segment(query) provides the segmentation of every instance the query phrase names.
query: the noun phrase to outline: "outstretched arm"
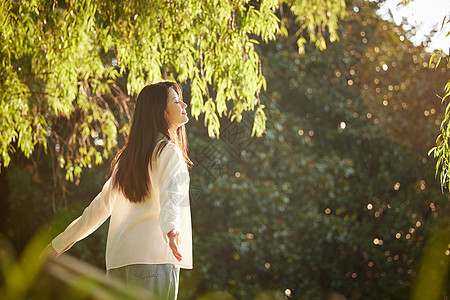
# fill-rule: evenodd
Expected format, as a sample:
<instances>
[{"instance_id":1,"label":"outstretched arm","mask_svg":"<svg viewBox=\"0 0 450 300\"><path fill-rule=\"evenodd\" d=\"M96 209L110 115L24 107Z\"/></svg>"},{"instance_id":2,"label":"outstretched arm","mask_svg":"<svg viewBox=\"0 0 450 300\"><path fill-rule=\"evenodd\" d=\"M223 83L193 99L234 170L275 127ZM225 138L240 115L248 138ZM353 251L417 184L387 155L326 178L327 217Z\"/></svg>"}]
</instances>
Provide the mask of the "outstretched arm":
<instances>
[{"instance_id":1,"label":"outstretched arm","mask_svg":"<svg viewBox=\"0 0 450 300\"><path fill-rule=\"evenodd\" d=\"M104 185L102 190L84 211L82 215L71 223L65 230L52 241L52 247L58 256L71 247L76 242L88 236L93 232L110 216L115 199L115 195L112 191L111 177ZM52 254L51 250L49 254Z\"/></svg>"}]
</instances>

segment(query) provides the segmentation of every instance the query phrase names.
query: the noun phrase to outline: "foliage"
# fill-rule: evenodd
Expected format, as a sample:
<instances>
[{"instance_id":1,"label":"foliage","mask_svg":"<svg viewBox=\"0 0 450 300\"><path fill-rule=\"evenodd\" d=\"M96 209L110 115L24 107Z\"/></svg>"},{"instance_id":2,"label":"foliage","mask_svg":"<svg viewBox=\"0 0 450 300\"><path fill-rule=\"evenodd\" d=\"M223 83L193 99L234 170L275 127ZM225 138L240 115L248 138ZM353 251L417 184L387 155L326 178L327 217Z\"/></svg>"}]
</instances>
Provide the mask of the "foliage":
<instances>
[{"instance_id":1,"label":"foliage","mask_svg":"<svg viewBox=\"0 0 450 300\"><path fill-rule=\"evenodd\" d=\"M341 42L331 46L323 53L309 49L303 58L295 54L295 43L292 39L280 40L264 48L261 55L269 85L268 90L270 98L263 101L270 113L267 132L263 139L258 139L242 152L242 160L213 181L194 172L198 181L192 183L203 188L203 199L193 208L196 233L196 265L204 275L191 280L201 283L195 293L212 289L229 291L239 299L253 298L263 288L283 297L287 292L295 299L317 299L328 290L336 290L353 299L406 299L415 281L424 245L428 241L430 226L438 220L443 231L448 232L448 196L441 194L433 178L433 167L425 152L437 127L436 120L442 118L443 110L433 99L434 93L441 88L443 71L433 72L426 68L427 57L410 43L402 41L403 30L375 16L375 4L353 1L342 25ZM192 151L198 154L205 145L197 146L193 140ZM448 261L448 256L440 247L439 260ZM191 130L192 137L202 135Z\"/></svg>"},{"instance_id":2,"label":"foliage","mask_svg":"<svg viewBox=\"0 0 450 300\"><path fill-rule=\"evenodd\" d=\"M82 169L100 164L115 151L120 133L125 136L129 129L130 114L128 105L145 84L165 79L189 84L191 93L191 115L197 119L202 114L210 136L219 136L219 117L225 116L240 121L244 111L256 111L253 129L253 135L261 136L265 127L265 114L259 100L260 90L266 86L255 44L272 40L287 30L280 23L276 13L282 7L293 12L301 29L306 31L301 37L300 50L307 38L321 49L325 48L325 28L329 29L331 41L335 40L338 18L344 16L345 0L309 1L216 1L106 1L93 0L81 1L19 1L7 0L0 4L1 43L0 96L0 167L8 167L13 152L19 151L29 158L37 146L42 147L51 154L55 177L72 181L80 176Z\"/></svg>"},{"instance_id":3,"label":"foliage","mask_svg":"<svg viewBox=\"0 0 450 300\"><path fill-rule=\"evenodd\" d=\"M445 115L441 123L441 131L436 140L436 146L430 149L429 154L432 154L437 159L436 166L436 176L439 174L440 181L443 188L450 188L450 151L449 147L450 129L449 118L450 120L450 102L447 102L446 107ZM431 56L428 67L437 69L440 65L444 57L443 63L444 68L450 69L450 56L442 50L438 50ZM442 96L438 95L444 103L449 99L450 93L450 78L445 85L445 90ZM450 13L443 18L441 27L441 31L445 29L443 28L450 23ZM450 36L450 28L445 36Z\"/></svg>"},{"instance_id":4,"label":"foliage","mask_svg":"<svg viewBox=\"0 0 450 300\"><path fill-rule=\"evenodd\" d=\"M448 277L450 269L450 260L441 254L445 252L448 257L449 248L447 242L448 228L442 227L435 227L430 230L429 242L424 251L422 258L420 270L419 270L416 283L409 299L415 300L424 299L442 299L442 291L445 290L446 280Z\"/></svg>"},{"instance_id":5,"label":"foliage","mask_svg":"<svg viewBox=\"0 0 450 300\"><path fill-rule=\"evenodd\" d=\"M324 1L317 0L311 1L297 1L287 0L286 3L290 7L290 11L294 14L295 23L300 24L300 27L297 33L301 36L297 39L298 50L300 54L305 54L305 45L307 42L307 37L311 42L315 42L316 47L321 50L326 49L326 39L327 33L329 34L329 40L332 42L339 40L337 32L338 18L343 18L345 15L345 0L337 1L332 1L328 0ZM323 24L327 24L328 28L328 32L326 33ZM289 22L289 18L285 18L281 21ZM329 12L324 15L323 11Z\"/></svg>"},{"instance_id":6,"label":"foliage","mask_svg":"<svg viewBox=\"0 0 450 300\"><path fill-rule=\"evenodd\" d=\"M298 55L298 38L291 35L257 48L268 84L267 92L261 94L261 105L266 106L267 130L262 138L248 140L252 127L244 117L237 127L228 127L225 118L219 140L211 140L201 122L188 122L190 153L195 163L191 176L191 194L194 234L194 270L181 272L180 299L193 299L213 297L235 299L317 299L337 291L352 299L407 299L412 289L420 298L422 286L448 297L448 285L430 287L429 281L416 282L430 274L445 274L448 265L449 197L441 193L434 177L434 163L426 154L445 111L433 98L442 89L446 68L427 69L429 60L422 47L416 48L406 40L402 29L376 16L374 2L347 1L347 18L339 27L340 42L331 44L323 53L308 44L304 56ZM34 229L20 224L48 210L36 201L41 197L51 194L51 171L27 178L33 171L31 162L16 158L12 168L7 170L11 189L10 198L12 212L7 224L15 245L23 245L28 235L16 232L15 227L30 231ZM96 194L104 181L107 167L99 166L87 171L77 185L70 183L67 198L70 209L64 214L65 222L59 229L70 223ZM104 267L103 251L106 232L104 227L100 231L78 243L69 252L100 267ZM242 147L235 149L226 139L239 134L247 134ZM298 30L293 18L286 16L284 25L289 32ZM39 170L49 164L50 158L45 156L39 160ZM31 186L22 195L23 185Z\"/></svg>"},{"instance_id":7,"label":"foliage","mask_svg":"<svg viewBox=\"0 0 450 300\"><path fill-rule=\"evenodd\" d=\"M26 299L27 294L39 276L45 260L38 258L39 253L41 252L45 245L44 241L46 240L45 236L42 232L31 239L30 239L27 246L20 257L16 259L14 253L14 248L3 235L0 235L0 293L4 299Z\"/></svg>"},{"instance_id":8,"label":"foliage","mask_svg":"<svg viewBox=\"0 0 450 300\"><path fill-rule=\"evenodd\" d=\"M128 299L150 299L159 300L148 292L132 286L128 287L123 283L105 278L104 272L80 260L65 254L57 259L49 258L42 250L52 233L47 230L39 230L28 243L23 252L18 256L15 252L14 248L4 236L0 236L0 293L3 299L12 299L16 300L27 299Z\"/></svg>"},{"instance_id":9,"label":"foliage","mask_svg":"<svg viewBox=\"0 0 450 300\"><path fill-rule=\"evenodd\" d=\"M450 128L449 122L450 116L450 104L448 101L447 107L443 121L441 123L441 132L436 140L436 146L430 149L429 154L433 154L434 158L437 158L436 169L436 177L440 172L440 176L439 176L442 187L449 188L450 180L450 152L449 148ZM446 54L441 50L434 53L430 60L430 67L434 64L436 69L440 64L442 58L445 58L447 68L450 69L450 56ZM442 102L444 103L450 95L450 79L445 86L445 92L442 98ZM433 59L437 59L437 62L432 64Z\"/></svg>"},{"instance_id":10,"label":"foliage","mask_svg":"<svg viewBox=\"0 0 450 300\"><path fill-rule=\"evenodd\" d=\"M263 289L282 297L288 289L294 299L318 299L324 291L331 289L357 299L403 299L412 285L429 225L435 218L427 202L431 198L442 218L448 211L448 198L441 195L433 182L430 164L424 172L420 154L396 143L377 125L368 120L363 128L330 129L325 133L305 122L269 106L272 114L265 139L253 142L242 154L242 160L212 182L205 176L193 178L193 183L204 188L202 198L192 207L195 233L195 270L182 279L199 284L195 290L185 289L193 298L212 289L229 291L238 299L250 299ZM426 190L421 190L421 180L427 181ZM398 168L398 161L410 162ZM401 182L401 189L395 190L396 182ZM310 137L309 130L314 130L314 135ZM304 135L300 136L298 131L303 129Z\"/></svg>"}]
</instances>

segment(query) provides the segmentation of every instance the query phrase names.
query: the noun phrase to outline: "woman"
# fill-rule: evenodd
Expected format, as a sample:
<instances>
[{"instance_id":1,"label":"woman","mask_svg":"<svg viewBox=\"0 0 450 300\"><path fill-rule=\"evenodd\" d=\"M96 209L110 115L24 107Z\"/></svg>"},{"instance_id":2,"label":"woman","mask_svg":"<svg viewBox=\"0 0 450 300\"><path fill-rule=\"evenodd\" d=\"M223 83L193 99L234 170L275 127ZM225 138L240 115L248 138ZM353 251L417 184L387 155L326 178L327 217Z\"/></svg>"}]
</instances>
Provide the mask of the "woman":
<instances>
[{"instance_id":1,"label":"woman","mask_svg":"<svg viewBox=\"0 0 450 300\"><path fill-rule=\"evenodd\" d=\"M189 120L185 110L187 106L182 100L181 86L172 82L161 82L146 86L139 94L128 140L125 147L119 151L111 165L112 175L101 191L78 219L74 221L59 235L52 242L52 255L59 255L70 248L74 243L86 237L98 228L107 218L111 216L106 249L106 259L107 277L121 279L130 284L137 284L152 291L161 299L176 299L178 290L179 268L192 269L192 239L190 209L188 192L189 186L188 166L192 164L187 154L187 145L185 125Z\"/></svg>"}]
</instances>

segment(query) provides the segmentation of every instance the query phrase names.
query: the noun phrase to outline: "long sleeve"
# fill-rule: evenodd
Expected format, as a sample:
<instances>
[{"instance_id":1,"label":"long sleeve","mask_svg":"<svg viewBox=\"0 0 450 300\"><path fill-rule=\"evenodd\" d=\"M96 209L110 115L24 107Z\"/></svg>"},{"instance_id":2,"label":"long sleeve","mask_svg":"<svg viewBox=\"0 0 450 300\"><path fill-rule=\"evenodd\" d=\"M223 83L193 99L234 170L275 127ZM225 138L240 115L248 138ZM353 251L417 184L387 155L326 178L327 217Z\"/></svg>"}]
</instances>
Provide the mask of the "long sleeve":
<instances>
[{"instance_id":1,"label":"long sleeve","mask_svg":"<svg viewBox=\"0 0 450 300\"><path fill-rule=\"evenodd\" d=\"M111 214L115 199L115 194L112 190L111 177L104 185L101 192L96 196L80 217L75 220L60 234L52 240L52 245L56 252L60 253L63 250L70 245L86 237L96 230Z\"/></svg>"},{"instance_id":2,"label":"long sleeve","mask_svg":"<svg viewBox=\"0 0 450 300\"><path fill-rule=\"evenodd\" d=\"M166 238L167 233L174 229L180 232L180 209L183 204L183 185L189 185L189 176L180 150L175 147L174 145L168 144L161 153L159 162L158 171L159 183L160 201L161 209L159 218L160 226L165 238Z\"/></svg>"}]
</instances>

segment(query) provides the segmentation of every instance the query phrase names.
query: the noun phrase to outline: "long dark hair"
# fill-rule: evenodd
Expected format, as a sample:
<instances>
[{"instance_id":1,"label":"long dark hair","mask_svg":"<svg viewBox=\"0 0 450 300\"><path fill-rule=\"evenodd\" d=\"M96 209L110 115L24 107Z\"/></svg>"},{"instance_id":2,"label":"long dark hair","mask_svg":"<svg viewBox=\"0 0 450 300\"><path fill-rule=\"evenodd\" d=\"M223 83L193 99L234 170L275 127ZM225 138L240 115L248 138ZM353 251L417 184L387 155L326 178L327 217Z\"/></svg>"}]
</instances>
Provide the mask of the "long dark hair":
<instances>
[{"instance_id":1,"label":"long dark hair","mask_svg":"<svg viewBox=\"0 0 450 300\"><path fill-rule=\"evenodd\" d=\"M117 189L122 192L129 201L137 203L144 201L146 196L148 196L151 184L148 170L152 163L152 154L156 150L156 155L159 155L168 142L164 141L159 144L158 149L155 149L162 133L169 140L178 145L182 152L186 165L191 168L192 163L187 154L188 147L185 126L178 127L174 137L169 131L169 125L164 115L168 99L169 89L172 87L182 101L182 90L180 85L174 82L160 82L154 84L148 85L142 89L138 96L129 136L125 146L118 152L111 164L111 170L113 174L113 188Z\"/></svg>"}]
</instances>

